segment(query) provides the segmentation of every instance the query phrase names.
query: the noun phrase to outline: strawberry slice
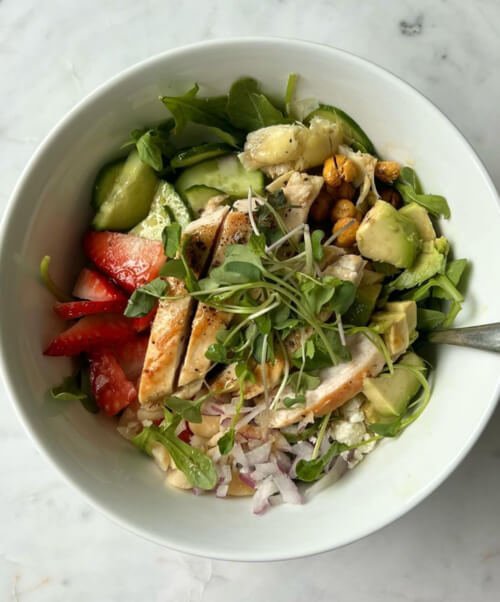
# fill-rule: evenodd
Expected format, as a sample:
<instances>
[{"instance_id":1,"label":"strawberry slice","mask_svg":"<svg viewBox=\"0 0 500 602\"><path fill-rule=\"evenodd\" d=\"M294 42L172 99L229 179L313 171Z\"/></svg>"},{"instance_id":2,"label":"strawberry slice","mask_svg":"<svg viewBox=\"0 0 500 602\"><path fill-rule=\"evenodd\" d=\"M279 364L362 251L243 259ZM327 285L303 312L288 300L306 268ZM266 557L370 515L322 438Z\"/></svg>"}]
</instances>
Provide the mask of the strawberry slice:
<instances>
[{"instance_id":1,"label":"strawberry slice","mask_svg":"<svg viewBox=\"0 0 500 602\"><path fill-rule=\"evenodd\" d=\"M135 382L141 374L148 344L149 336L147 335L139 335L133 339L113 348L112 351L122 369L129 380Z\"/></svg>"},{"instance_id":2,"label":"strawberry slice","mask_svg":"<svg viewBox=\"0 0 500 602\"><path fill-rule=\"evenodd\" d=\"M81 272L73 289L73 296L81 299L93 301L126 301L124 294L112 283L105 276L94 270L85 267Z\"/></svg>"},{"instance_id":3,"label":"strawberry slice","mask_svg":"<svg viewBox=\"0 0 500 602\"><path fill-rule=\"evenodd\" d=\"M149 328L153 321L155 317L157 311L157 307L154 307L149 313L142 317L131 318L132 327L139 333Z\"/></svg>"},{"instance_id":4,"label":"strawberry slice","mask_svg":"<svg viewBox=\"0 0 500 602\"><path fill-rule=\"evenodd\" d=\"M92 351L89 356L90 364L90 378L92 393L98 406L109 416L113 416L133 402L137 399L137 392L135 387L127 378L123 370L114 355L108 351Z\"/></svg>"},{"instance_id":5,"label":"strawberry slice","mask_svg":"<svg viewBox=\"0 0 500 602\"><path fill-rule=\"evenodd\" d=\"M159 275L159 271L166 260L161 242L153 241L127 234L106 231L100 232L89 231L84 237L83 248L88 258L104 273L110 277L128 292L132 292L138 287L152 280Z\"/></svg>"},{"instance_id":6,"label":"strawberry slice","mask_svg":"<svg viewBox=\"0 0 500 602\"><path fill-rule=\"evenodd\" d=\"M116 314L101 314L99 315L87 316L82 318L72 326L53 339L44 352L45 355L54 356L71 356L129 340L135 337L136 335L130 320L123 316Z\"/></svg>"},{"instance_id":7,"label":"strawberry slice","mask_svg":"<svg viewBox=\"0 0 500 602\"><path fill-rule=\"evenodd\" d=\"M126 305L126 300L117 300L107 301L91 301L87 300L59 303L61 302L55 303L54 308L55 311L58 316L65 320L70 320L93 314L108 313L122 313Z\"/></svg>"}]
</instances>

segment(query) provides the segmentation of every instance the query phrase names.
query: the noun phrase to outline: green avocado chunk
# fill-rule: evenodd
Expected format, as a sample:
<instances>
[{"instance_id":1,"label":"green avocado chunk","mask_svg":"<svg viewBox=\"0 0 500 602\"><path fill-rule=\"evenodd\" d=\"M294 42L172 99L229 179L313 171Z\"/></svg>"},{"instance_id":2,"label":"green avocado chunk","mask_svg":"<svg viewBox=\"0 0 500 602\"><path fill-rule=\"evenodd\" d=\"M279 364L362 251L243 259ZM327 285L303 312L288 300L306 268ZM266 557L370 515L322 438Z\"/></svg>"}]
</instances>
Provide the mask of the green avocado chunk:
<instances>
[{"instance_id":1,"label":"green avocado chunk","mask_svg":"<svg viewBox=\"0 0 500 602\"><path fill-rule=\"evenodd\" d=\"M411 219L415 224L422 241L430 241L436 239L436 234L428 213L424 207L413 202L403 206L399 211L399 213Z\"/></svg>"},{"instance_id":2,"label":"green avocado chunk","mask_svg":"<svg viewBox=\"0 0 500 602\"><path fill-rule=\"evenodd\" d=\"M378 283L361 285L357 289L355 298L351 306L343 317L344 323L360 326L365 326L369 321L375 307L376 302L382 289L382 284Z\"/></svg>"},{"instance_id":3,"label":"green avocado chunk","mask_svg":"<svg viewBox=\"0 0 500 602\"><path fill-rule=\"evenodd\" d=\"M410 401L417 393L421 386L419 380L411 370L407 370L404 366L416 369L424 373L425 369L424 361L413 352L409 352L402 356L399 362L395 365L393 374L386 373L373 378L364 378L363 391L370 405L370 409L367 413L370 417L370 422L374 417L389 418L400 417L405 411Z\"/></svg>"},{"instance_id":4,"label":"green avocado chunk","mask_svg":"<svg viewBox=\"0 0 500 602\"><path fill-rule=\"evenodd\" d=\"M424 241L422 250L413 266L405 270L393 281L388 285L389 291L409 289L419 285L436 274L444 271L446 264L446 255L448 244L443 242L443 237L432 241Z\"/></svg>"},{"instance_id":5,"label":"green avocado chunk","mask_svg":"<svg viewBox=\"0 0 500 602\"><path fill-rule=\"evenodd\" d=\"M401 214L387 202L378 200L365 216L357 232L356 239L361 255L376 262L385 262L400 268L408 268L412 266L421 248L421 241L416 224L409 218Z\"/></svg>"}]
</instances>

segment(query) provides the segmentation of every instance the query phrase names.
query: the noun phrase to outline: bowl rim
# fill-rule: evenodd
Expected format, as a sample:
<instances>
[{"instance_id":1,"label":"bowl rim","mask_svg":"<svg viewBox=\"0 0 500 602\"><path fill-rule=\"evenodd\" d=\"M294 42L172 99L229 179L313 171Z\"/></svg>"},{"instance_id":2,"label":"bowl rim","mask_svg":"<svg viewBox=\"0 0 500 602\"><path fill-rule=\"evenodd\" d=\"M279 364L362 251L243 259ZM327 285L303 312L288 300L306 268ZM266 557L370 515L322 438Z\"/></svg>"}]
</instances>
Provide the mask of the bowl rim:
<instances>
[{"instance_id":1,"label":"bowl rim","mask_svg":"<svg viewBox=\"0 0 500 602\"><path fill-rule=\"evenodd\" d=\"M82 485L74 475L51 454L43 439L31 425L28 411L24 409L18 400L15 385L8 370L5 357L6 343L3 328L0 327L0 375L4 383L7 394L16 415L34 445L70 486L77 490L92 507L126 530L154 543L172 550L201 557L222 560L259 562L285 560L315 555L339 548L359 540L381 529L406 514L434 491L454 471L469 452L481 434L495 409L500 393L500 376L497 382L495 391L481 419L475 426L455 457L441 473L437 475L407 501L381 520L374 521L373 525L333 546L327 543L309 544L304 543L299 551L287 551L281 554L263 552L259 554L233 553L229 557L227 552L222 552L215 549L210 551L170 541L163 536L156 536L135 522L124 518ZM350 61L367 68L377 75L419 97L438 118L447 121L463 143L480 174L486 187L497 201L497 208L500 213L500 200L495 185L475 150L456 125L429 99L413 86L389 70L372 61L345 50L329 45L296 38L265 36L245 36L212 39L176 47L144 59L121 71L99 85L81 99L52 127L39 144L22 171L6 204L0 223L0 267L5 253L6 233L14 216L14 211L22 190L33 168L61 131L65 129L83 108L119 83L140 72L145 67L195 51L211 48L220 48L238 45L273 45L277 47L295 47L314 51L320 49L342 57L348 57Z\"/></svg>"}]
</instances>

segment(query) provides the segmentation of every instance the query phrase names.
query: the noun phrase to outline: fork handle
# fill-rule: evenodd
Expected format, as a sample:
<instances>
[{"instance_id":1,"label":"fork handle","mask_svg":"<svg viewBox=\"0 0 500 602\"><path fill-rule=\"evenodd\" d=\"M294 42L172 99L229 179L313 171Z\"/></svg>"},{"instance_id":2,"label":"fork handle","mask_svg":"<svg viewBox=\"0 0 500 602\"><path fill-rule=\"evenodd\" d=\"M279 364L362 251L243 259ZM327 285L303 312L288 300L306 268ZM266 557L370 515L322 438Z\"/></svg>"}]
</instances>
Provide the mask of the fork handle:
<instances>
[{"instance_id":1,"label":"fork handle","mask_svg":"<svg viewBox=\"0 0 500 602\"><path fill-rule=\"evenodd\" d=\"M429 333L427 338L430 342L439 343L469 347L492 351L496 352L500 352L500 322L490 324L463 328L439 330Z\"/></svg>"}]
</instances>

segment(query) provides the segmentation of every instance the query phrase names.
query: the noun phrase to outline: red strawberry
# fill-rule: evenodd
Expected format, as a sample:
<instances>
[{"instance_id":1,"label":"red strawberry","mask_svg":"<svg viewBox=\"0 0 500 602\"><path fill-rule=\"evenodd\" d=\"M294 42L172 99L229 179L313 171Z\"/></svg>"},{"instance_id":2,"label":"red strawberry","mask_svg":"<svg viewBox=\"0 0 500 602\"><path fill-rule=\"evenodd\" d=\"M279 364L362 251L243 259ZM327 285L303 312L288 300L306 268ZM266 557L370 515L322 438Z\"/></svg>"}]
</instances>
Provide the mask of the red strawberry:
<instances>
[{"instance_id":1,"label":"red strawberry","mask_svg":"<svg viewBox=\"0 0 500 602\"><path fill-rule=\"evenodd\" d=\"M117 300L109 301L89 301L87 300L61 303L55 303L54 309L58 316L65 320L70 320L79 318L87 315L105 313L122 313L126 305L126 300Z\"/></svg>"},{"instance_id":2,"label":"red strawberry","mask_svg":"<svg viewBox=\"0 0 500 602\"><path fill-rule=\"evenodd\" d=\"M149 313L142 317L131 318L132 327L138 332L142 332L148 328L149 328L154 319L157 311L157 307L154 307Z\"/></svg>"},{"instance_id":3,"label":"red strawberry","mask_svg":"<svg viewBox=\"0 0 500 602\"><path fill-rule=\"evenodd\" d=\"M83 268L73 289L73 296L81 299L95 301L114 301L118 300L122 301L126 300L124 294L112 283L104 276L98 272L88 268Z\"/></svg>"},{"instance_id":4,"label":"red strawberry","mask_svg":"<svg viewBox=\"0 0 500 602\"><path fill-rule=\"evenodd\" d=\"M89 354L90 364L90 377L92 392L98 406L109 416L113 416L133 402L137 399L137 392L134 386L127 378L114 355L108 351L94 351Z\"/></svg>"},{"instance_id":5,"label":"red strawberry","mask_svg":"<svg viewBox=\"0 0 500 602\"><path fill-rule=\"evenodd\" d=\"M54 356L71 356L95 349L129 340L136 336L130 320L123 316L116 314L100 314L102 315L87 316L82 318L72 326L53 339L44 352L45 355Z\"/></svg>"},{"instance_id":6,"label":"red strawberry","mask_svg":"<svg viewBox=\"0 0 500 602\"><path fill-rule=\"evenodd\" d=\"M98 232L90 231L85 236L83 243L84 250L87 256L99 269L110 277L126 290L132 292L138 287L152 280L159 275L159 271L166 260L161 242L153 241L127 234L112 232Z\"/></svg>"},{"instance_id":7,"label":"red strawberry","mask_svg":"<svg viewBox=\"0 0 500 602\"><path fill-rule=\"evenodd\" d=\"M193 433L190 428L188 423L186 420L185 424L185 428L178 434L178 438L185 442L189 444Z\"/></svg>"},{"instance_id":8,"label":"red strawberry","mask_svg":"<svg viewBox=\"0 0 500 602\"><path fill-rule=\"evenodd\" d=\"M135 382L142 372L143 365L149 338L149 335L140 335L124 343L114 347L112 351L118 362L129 380Z\"/></svg>"}]
</instances>

